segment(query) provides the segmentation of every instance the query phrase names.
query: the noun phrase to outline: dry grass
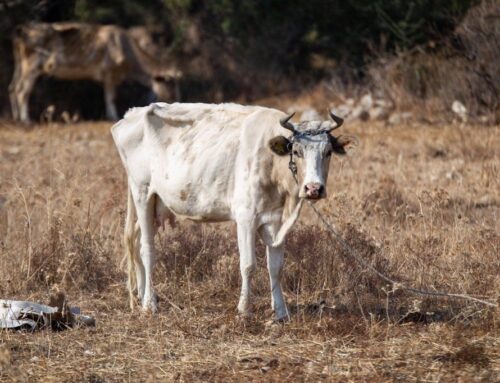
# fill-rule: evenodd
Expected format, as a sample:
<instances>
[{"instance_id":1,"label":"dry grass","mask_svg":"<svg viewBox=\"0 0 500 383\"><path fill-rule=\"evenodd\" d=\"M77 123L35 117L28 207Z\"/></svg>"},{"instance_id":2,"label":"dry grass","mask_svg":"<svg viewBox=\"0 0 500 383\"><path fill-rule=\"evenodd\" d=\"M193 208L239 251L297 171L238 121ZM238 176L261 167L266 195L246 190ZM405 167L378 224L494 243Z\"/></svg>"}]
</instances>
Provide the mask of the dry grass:
<instances>
[{"instance_id":1,"label":"dry grass","mask_svg":"<svg viewBox=\"0 0 500 383\"><path fill-rule=\"evenodd\" d=\"M159 259L155 280L160 297L160 314L154 317L129 313L123 272L119 270L125 201L125 176L105 123L40 126L28 129L3 123L0 128L0 297L46 301L53 289L65 289L71 302L97 318L97 327L60 332L44 331L36 333L0 332L0 381L98 382L123 381L378 381L498 381L500 377L500 352L498 312L461 301L438 300L412 296L400 291L387 295L382 282L354 263L314 220L307 209L288 241L284 288L294 316L291 322L283 326L265 324L271 317L268 281L264 265L262 244L258 245L260 267L255 279L255 319L244 322L235 318L239 284L235 231L233 225L194 225L186 222L162 232L158 239ZM360 137L362 145L353 157L332 164L329 199L319 204L351 245L380 270L415 287L435 288L490 297L498 301L500 290L499 226L499 127L423 126L414 125L392 128L376 125L348 125L346 129Z\"/></svg>"}]
</instances>

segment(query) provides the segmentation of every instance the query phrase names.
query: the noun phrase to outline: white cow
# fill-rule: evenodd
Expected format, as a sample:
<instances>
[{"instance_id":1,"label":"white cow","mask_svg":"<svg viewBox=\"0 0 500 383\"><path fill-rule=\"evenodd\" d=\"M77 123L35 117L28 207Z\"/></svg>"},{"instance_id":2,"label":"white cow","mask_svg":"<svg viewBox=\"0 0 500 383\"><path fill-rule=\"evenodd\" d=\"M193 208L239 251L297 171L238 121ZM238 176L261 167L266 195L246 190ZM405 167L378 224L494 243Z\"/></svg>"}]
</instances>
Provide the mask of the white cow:
<instances>
[{"instance_id":1,"label":"white cow","mask_svg":"<svg viewBox=\"0 0 500 383\"><path fill-rule=\"evenodd\" d=\"M291 117L278 110L256 106L166 103L156 103L149 106L130 110L123 119L112 127L112 134L128 176L128 209L125 228L125 244L129 267L129 286L132 308L135 289L144 310L156 310L157 306L152 279L152 274L155 261L154 236L160 224L176 215L200 222L236 221L242 283L238 312L244 316L250 315L250 300L251 280L256 265L255 244L257 232L266 244L267 262L271 285L273 309L278 320L289 317L280 282L284 254L283 242L286 234L297 218L304 199L320 199L326 196L326 185L331 154L346 154L345 149L356 143L355 137L345 136L335 137L329 132L343 124L341 119L330 114L335 121L309 121L293 124L289 121ZM298 184L289 168L289 161L296 164ZM286 129L293 132L289 138L285 138Z\"/></svg>"}]
</instances>

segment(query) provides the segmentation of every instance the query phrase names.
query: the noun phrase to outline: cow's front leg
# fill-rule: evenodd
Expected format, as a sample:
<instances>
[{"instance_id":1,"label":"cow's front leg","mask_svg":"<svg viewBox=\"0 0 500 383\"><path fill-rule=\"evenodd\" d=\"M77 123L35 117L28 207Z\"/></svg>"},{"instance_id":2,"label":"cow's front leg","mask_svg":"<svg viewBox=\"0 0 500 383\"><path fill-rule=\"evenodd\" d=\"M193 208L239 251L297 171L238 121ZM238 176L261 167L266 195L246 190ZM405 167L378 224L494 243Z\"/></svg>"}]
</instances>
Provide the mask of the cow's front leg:
<instances>
[{"instance_id":1,"label":"cow's front leg","mask_svg":"<svg viewBox=\"0 0 500 383\"><path fill-rule=\"evenodd\" d=\"M106 118L113 121L118 119L118 114L115 103L116 89L116 85L113 81L109 79L105 79L104 84L105 108L106 106Z\"/></svg>"},{"instance_id":2,"label":"cow's front leg","mask_svg":"<svg viewBox=\"0 0 500 383\"><path fill-rule=\"evenodd\" d=\"M39 72L34 71L21 80L15 90L17 98L17 111L19 119L23 122L28 123L30 122L29 111L29 101L32 90L39 75Z\"/></svg>"},{"instance_id":3,"label":"cow's front leg","mask_svg":"<svg viewBox=\"0 0 500 383\"><path fill-rule=\"evenodd\" d=\"M19 66L16 62L13 78L8 88L12 114L12 118L16 121L20 119L18 101L17 96L20 78L21 75Z\"/></svg>"},{"instance_id":4,"label":"cow's front leg","mask_svg":"<svg viewBox=\"0 0 500 383\"><path fill-rule=\"evenodd\" d=\"M242 282L241 293L238 306L238 312L245 317L250 316L251 312L250 298L251 290L251 280L256 267L255 248L255 234L256 230L253 221L237 222L237 230L238 244L240 256L240 267Z\"/></svg>"},{"instance_id":5,"label":"cow's front leg","mask_svg":"<svg viewBox=\"0 0 500 383\"><path fill-rule=\"evenodd\" d=\"M272 299L272 308L275 314L276 320L281 321L279 320L289 319L289 314L286 303L283 296L281 285L281 278L284 261L284 244L273 248L272 244L278 231L278 224L265 224L259 228L259 232L266 246L267 265L269 274Z\"/></svg>"}]
</instances>

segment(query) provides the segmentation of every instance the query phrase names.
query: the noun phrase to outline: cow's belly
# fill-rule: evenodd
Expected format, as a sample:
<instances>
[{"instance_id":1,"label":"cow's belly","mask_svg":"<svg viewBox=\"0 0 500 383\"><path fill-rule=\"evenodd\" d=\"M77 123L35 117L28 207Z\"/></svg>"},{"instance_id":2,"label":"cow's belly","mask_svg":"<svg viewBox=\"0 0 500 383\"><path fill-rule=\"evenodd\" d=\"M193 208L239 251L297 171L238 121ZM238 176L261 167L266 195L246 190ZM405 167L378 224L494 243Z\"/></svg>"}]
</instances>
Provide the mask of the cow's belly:
<instances>
[{"instance_id":1,"label":"cow's belly","mask_svg":"<svg viewBox=\"0 0 500 383\"><path fill-rule=\"evenodd\" d=\"M81 63L78 65L69 65L65 64L56 66L52 68L50 66L46 66L47 74L63 80L76 80L93 79L97 81L102 80L101 71L92 70L94 66L82 66Z\"/></svg>"},{"instance_id":2,"label":"cow's belly","mask_svg":"<svg viewBox=\"0 0 500 383\"><path fill-rule=\"evenodd\" d=\"M224 221L232 219L231 208L232 190L234 185L232 171L223 167L211 167L206 164L198 166L186 166L181 163L176 163L157 171L153 172L153 186L152 191L159 196L163 204L176 215L198 221Z\"/></svg>"},{"instance_id":3,"label":"cow's belly","mask_svg":"<svg viewBox=\"0 0 500 383\"><path fill-rule=\"evenodd\" d=\"M180 190L166 189L162 191L154 191L160 198L163 206L176 215L196 221L215 222L226 221L231 219L231 210L229 204L225 201L219 198L215 198L205 193L199 193L196 195L186 187Z\"/></svg>"}]
</instances>

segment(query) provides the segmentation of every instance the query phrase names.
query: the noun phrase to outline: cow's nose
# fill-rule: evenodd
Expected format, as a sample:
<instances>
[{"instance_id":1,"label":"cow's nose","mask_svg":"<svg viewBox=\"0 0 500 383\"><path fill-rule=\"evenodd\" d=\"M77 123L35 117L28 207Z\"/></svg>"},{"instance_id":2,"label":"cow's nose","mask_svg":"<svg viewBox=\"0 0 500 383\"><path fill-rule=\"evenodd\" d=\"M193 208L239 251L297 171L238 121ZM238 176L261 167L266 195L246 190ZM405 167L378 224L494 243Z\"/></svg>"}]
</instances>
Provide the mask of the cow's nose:
<instances>
[{"instance_id":1,"label":"cow's nose","mask_svg":"<svg viewBox=\"0 0 500 383\"><path fill-rule=\"evenodd\" d=\"M321 198L322 194L323 196L324 187L322 184L318 183L309 183L305 185L305 193L307 197L307 198L316 199Z\"/></svg>"}]
</instances>

